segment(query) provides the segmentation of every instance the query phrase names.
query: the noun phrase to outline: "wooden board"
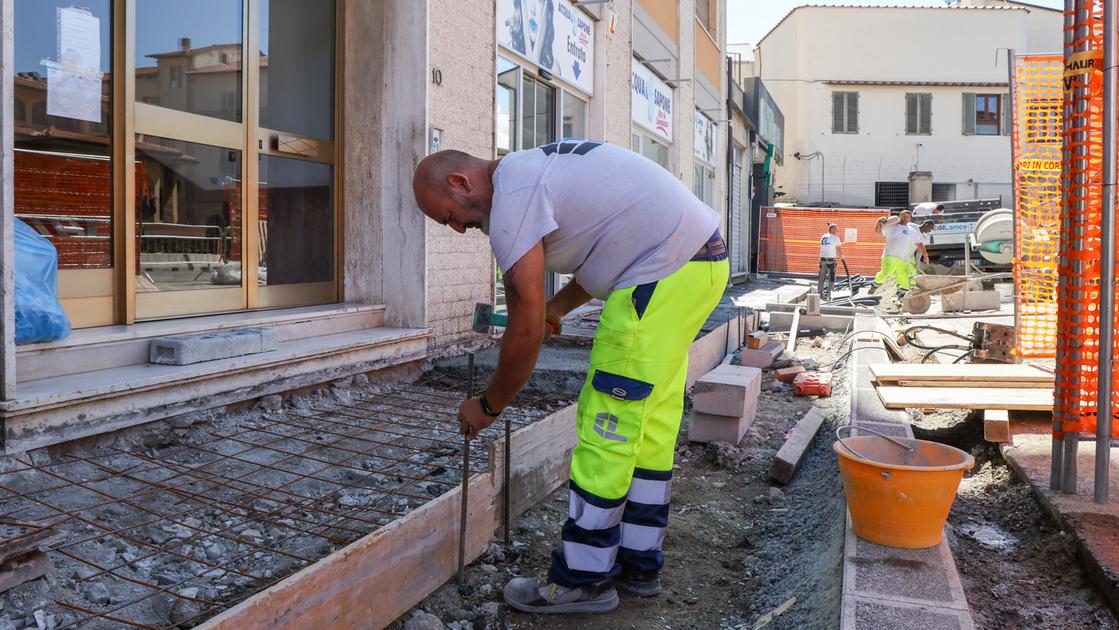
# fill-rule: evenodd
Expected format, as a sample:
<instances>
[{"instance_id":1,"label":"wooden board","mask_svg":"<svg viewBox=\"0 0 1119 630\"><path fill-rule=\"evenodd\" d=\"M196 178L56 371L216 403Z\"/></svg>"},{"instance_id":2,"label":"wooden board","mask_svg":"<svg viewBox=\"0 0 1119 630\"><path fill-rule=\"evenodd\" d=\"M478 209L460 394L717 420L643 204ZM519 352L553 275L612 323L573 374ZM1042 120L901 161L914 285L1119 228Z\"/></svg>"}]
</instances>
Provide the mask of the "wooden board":
<instances>
[{"instance_id":1,"label":"wooden board","mask_svg":"<svg viewBox=\"0 0 1119 630\"><path fill-rule=\"evenodd\" d=\"M886 381L884 384L906 387L943 388L1009 388L1053 389L1054 385L1052 381L1045 382L1039 381L1035 382L991 381L990 382L978 380L965 381L959 380L900 380L895 382Z\"/></svg>"},{"instance_id":2,"label":"wooden board","mask_svg":"<svg viewBox=\"0 0 1119 630\"><path fill-rule=\"evenodd\" d=\"M885 407L889 409L928 408L953 409L982 409L1035 410L1042 411L1051 410L1053 406L1053 391L1048 389L1028 388L969 388L965 387L943 388L923 388L888 386L881 386L876 389Z\"/></svg>"},{"instance_id":3,"label":"wooden board","mask_svg":"<svg viewBox=\"0 0 1119 630\"><path fill-rule=\"evenodd\" d=\"M512 433L510 452L510 511L515 519L569 480L570 456L578 441L576 425L577 417L577 405L572 405ZM495 485L494 491L496 518L495 525L500 529L504 519L503 509L504 501L504 438L489 444L491 468Z\"/></svg>"},{"instance_id":4,"label":"wooden board","mask_svg":"<svg viewBox=\"0 0 1119 630\"><path fill-rule=\"evenodd\" d=\"M896 363L880 364L868 365L876 380L880 382L894 382L902 380L925 381L990 382L1012 383L1029 382L1052 384L1056 378L1053 374L1025 364L965 364L961 365L943 364L908 364Z\"/></svg>"},{"instance_id":5,"label":"wooden board","mask_svg":"<svg viewBox=\"0 0 1119 630\"><path fill-rule=\"evenodd\" d=\"M289 629L384 628L421 601L456 573L461 485L414 511L300 571L199 626L203 630ZM467 560L471 562L483 553L494 532L493 485L492 473L475 474L469 488Z\"/></svg>"}]
</instances>

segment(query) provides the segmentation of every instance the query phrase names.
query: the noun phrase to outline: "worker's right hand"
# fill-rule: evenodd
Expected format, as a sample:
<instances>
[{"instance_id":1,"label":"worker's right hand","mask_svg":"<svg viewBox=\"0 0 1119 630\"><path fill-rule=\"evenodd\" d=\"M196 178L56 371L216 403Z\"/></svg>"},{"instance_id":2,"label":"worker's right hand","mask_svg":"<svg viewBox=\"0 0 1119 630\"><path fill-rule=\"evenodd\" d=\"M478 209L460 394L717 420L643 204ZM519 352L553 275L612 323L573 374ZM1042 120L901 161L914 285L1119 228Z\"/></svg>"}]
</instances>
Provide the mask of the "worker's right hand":
<instances>
[{"instance_id":1,"label":"worker's right hand","mask_svg":"<svg viewBox=\"0 0 1119 630\"><path fill-rule=\"evenodd\" d=\"M463 402L460 407L458 414L458 419L460 426L460 433L466 436L468 440L473 440L480 432L493 423L496 417L485 413L481 404L480 398L472 398Z\"/></svg>"}]
</instances>

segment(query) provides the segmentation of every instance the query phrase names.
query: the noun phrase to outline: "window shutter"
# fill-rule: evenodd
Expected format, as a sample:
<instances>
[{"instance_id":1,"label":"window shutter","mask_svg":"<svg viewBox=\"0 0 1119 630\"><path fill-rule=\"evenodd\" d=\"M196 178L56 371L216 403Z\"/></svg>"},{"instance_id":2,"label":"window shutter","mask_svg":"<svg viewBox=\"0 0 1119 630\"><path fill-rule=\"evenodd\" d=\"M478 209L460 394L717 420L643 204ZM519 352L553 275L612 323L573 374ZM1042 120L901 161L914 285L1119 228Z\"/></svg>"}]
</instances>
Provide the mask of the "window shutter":
<instances>
[{"instance_id":1,"label":"window shutter","mask_svg":"<svg viewBox=\"0 0 1119 630\"><path fill-rule=\"evenodd\" d=\"M905 133L910 135L919 134L918 117L918 94L910 93L905 94Z\"/></svg>"},{"instance_id":2,"label":"window shutter","mask_svg":"<svg viewBox=\"0 0 1119 630\"><path fill-rule=\"evenodd\" d=\"M1001 134L1008 137L1011 133L1010 102L1010 96L1007 92L1001 95L1000 106L1000 120Z\"/></svg>"},{"instance_id":3,"label":"window shutter","mask_svg":"<svg viewBox=\"0 0 1119 630\"><path fill-rule=\"evenodd\" d=\"M976 93L963 93L963 101L962 114L963 122L962 131L963 135L975 135L976 111Z\"/></svg>"},{"instance_id":4,"label":"window shutter","mask_svg":"<svg viewBox=\"0 0 1119 630\"><path fill-rule=\"evenodd\" d=\"M918 129L918 133L927 134L931 134L931 103L932 93L924 93L918 95L919 108Z\"/></svg>"},{"instance_id":5,"label":"window shutter","mask_svg":"<svg viewBox=\"0 0 1119 630\"><path fill-rule=\"evenodd\" d=\"M845 94L842 92L832 92L832 133L844 133L845 129L844 125L845 119L844 113L845 99Z\"/></svg>"},{"instance_id":6,"label":"window shutter","mask_svg":"<svg viewBox=\"0 0 1119 630\"><path fill-rule=\"evenodd\" d=\"M847 95L847 124L846 129L847 133L858 133L858 110L859 92L849 92Z\"/></svg>"}]
</instances>

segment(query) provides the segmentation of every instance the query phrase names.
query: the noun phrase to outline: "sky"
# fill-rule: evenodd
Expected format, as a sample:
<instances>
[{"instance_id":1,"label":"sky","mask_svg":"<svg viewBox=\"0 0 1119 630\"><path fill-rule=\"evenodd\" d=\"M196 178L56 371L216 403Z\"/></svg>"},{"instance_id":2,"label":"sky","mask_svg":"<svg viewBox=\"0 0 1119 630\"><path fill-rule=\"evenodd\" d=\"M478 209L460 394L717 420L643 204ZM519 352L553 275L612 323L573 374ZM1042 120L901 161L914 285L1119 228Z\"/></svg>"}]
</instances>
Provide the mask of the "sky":
<instances>
[{"instance_id":1,"label":"sky","mask_svg":"<svg viewBox=\"0 0 1119 630\"><path fill-rule=\"evenodd\" d=\"M806 4L831 5L862 5L895 6L903 5L914 6L943 6L944 2L940 0L905 0L901 1L877 0L727 0L728 44L740 44L747 43L754 45L794 7ZM1053 8L1063 8L1064 0L1028 0L1029 3Z\"/></svg>"}]
</instances>

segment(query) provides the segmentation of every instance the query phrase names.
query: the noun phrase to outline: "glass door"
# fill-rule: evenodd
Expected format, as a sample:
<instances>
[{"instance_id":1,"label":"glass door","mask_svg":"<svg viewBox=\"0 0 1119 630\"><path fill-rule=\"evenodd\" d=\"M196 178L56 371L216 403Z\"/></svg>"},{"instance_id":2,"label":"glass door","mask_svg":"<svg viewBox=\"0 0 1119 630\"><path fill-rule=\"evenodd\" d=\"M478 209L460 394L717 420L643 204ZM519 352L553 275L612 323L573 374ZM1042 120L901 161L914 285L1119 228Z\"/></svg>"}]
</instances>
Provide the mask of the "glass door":
<instances>
[{"instance_id":1,"label":"glass door","mask_svg":"<svg viewBox=\"0 0 1119 630\"><path fill-rule=\"evenodd\" d=\"M135 319L145 319L236 310L249 307L244 276L255 273L254 265L244 265L245 225L254 219L244 204L243 185L249 175L246 156L247 131L256 116L249 116L247 78L242 62L246 50L248 7L242 0L134 0L134 146L133 190Z\"/></svg>"}]
</instances>

